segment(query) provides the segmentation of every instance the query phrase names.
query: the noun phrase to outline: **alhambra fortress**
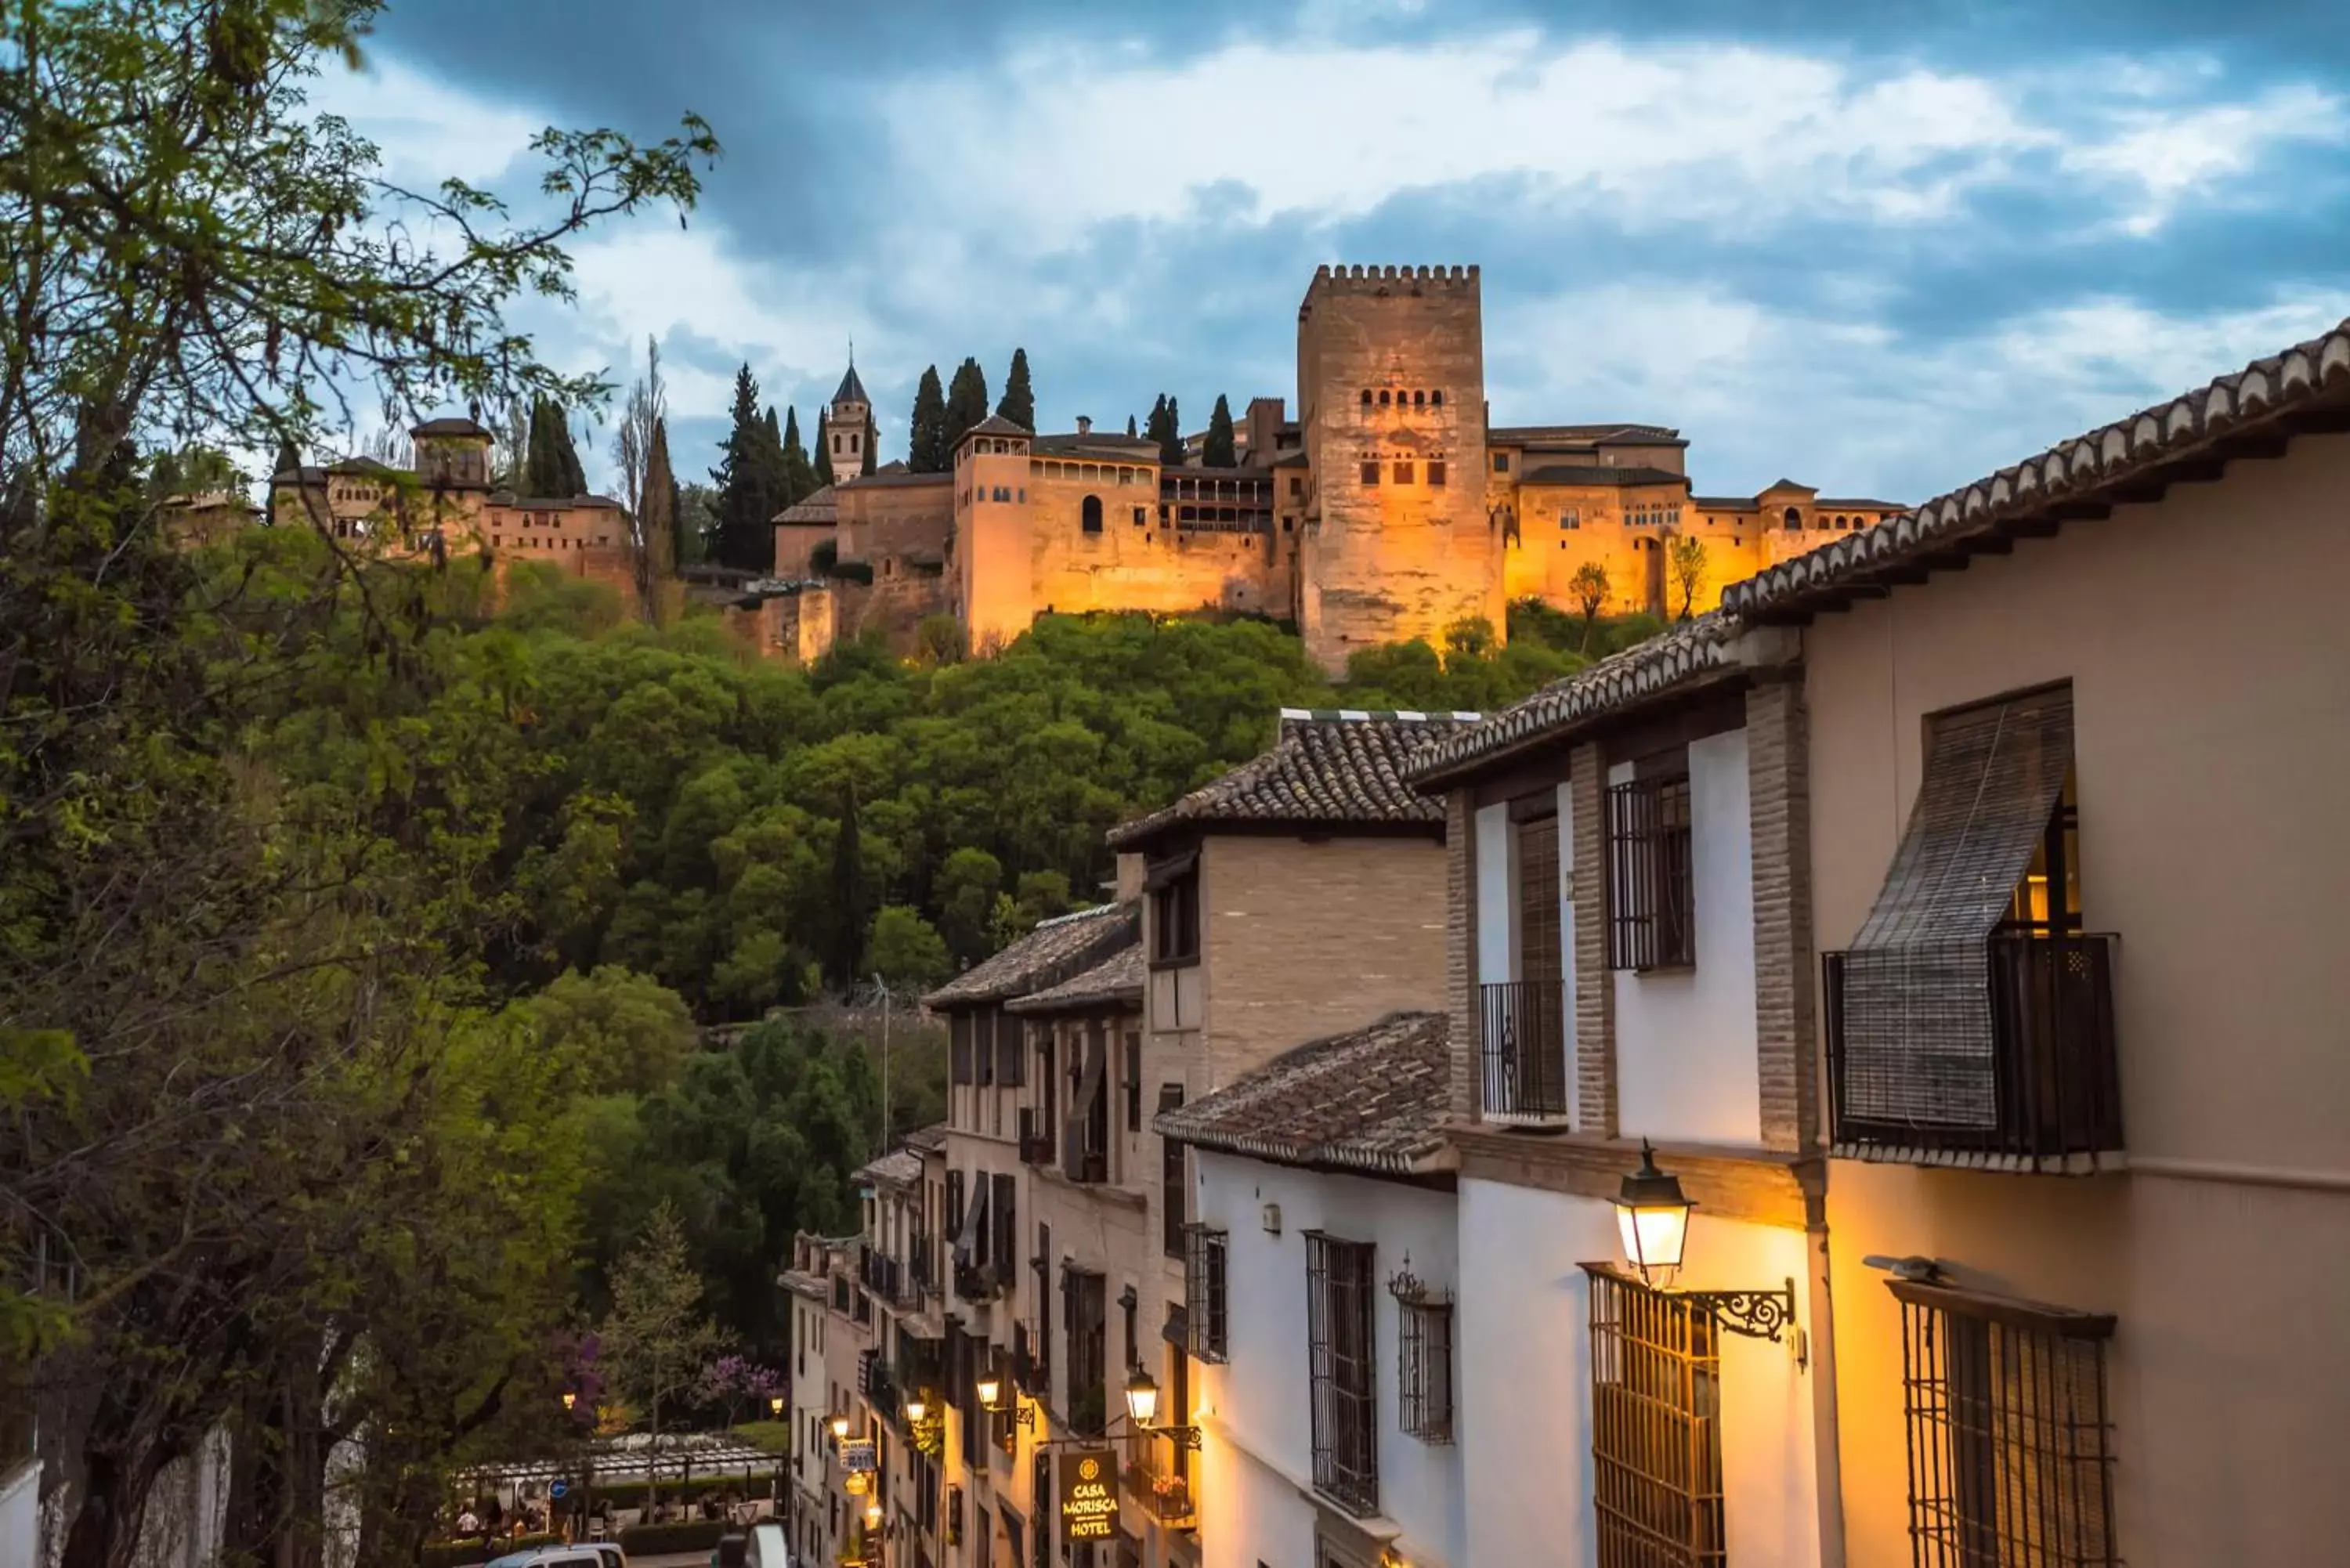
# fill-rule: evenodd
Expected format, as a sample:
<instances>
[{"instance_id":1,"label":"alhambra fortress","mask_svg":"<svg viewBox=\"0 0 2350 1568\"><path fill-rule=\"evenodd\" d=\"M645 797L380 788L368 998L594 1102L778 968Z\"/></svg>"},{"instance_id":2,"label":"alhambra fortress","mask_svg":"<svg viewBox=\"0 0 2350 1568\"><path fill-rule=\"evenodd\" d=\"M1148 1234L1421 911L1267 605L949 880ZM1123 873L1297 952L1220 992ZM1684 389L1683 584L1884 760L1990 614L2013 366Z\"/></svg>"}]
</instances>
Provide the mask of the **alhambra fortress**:
<instances>
[{"instance_id":1,"label":"alhambra fortress","mask_svg":"<svg viewBox=\"0 0 2350 1568\"><path fill-rule=\"evenodd\" d=\"M1155 443L1091 428L1045 434L993 417L962 434L948 472L913 472L899 462L820 490L776 518L774 575L753 581L691 571L692 596L717 604L764 655L805 660L876 626L902 645L926 616L954 615L981 653L1004 645L1047 611L1245 612L1293 621L1316 660L1336 671L1355 650L1420 637L1440 647L1448 627L1474 617L1503 631L1507 603L1523 597L1577 609L1577 574L1595 562L1606 572L1606 613L1706 611L1729 585L1900 511L1887 501L1829 497L1783 478L1753 496L1697 495L1686 471L1689 441L1671 427L1620 422L1498 426L1488 422L1479 270L1474 266L1319 267L1297 311L1296 417L1281 397L1255 397L1235 425L1236 467L1165 466ZM597 497L524 500L488 490L490 432L471 419L439 419L416 427L412 476L359 461L273 478L275 517L328 516L338 531L383 531L397 550L541 561L636 592L627 520L617 504ZM831 471L857 474L872 405L852 367L828 409ZM390 529L373 522L396 494L400 514Z\"/></svg>"}]
</instances>

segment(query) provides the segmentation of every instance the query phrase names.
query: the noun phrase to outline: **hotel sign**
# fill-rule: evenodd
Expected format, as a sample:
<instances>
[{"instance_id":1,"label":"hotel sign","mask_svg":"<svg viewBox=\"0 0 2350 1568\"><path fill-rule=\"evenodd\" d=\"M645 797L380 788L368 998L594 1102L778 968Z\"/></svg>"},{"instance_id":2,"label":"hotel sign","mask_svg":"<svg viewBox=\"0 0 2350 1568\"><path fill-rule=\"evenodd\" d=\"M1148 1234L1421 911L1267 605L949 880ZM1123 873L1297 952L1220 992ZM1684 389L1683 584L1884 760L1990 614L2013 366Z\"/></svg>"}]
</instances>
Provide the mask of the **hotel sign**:
<instances>
[{"instance_id":1,"label":"hotel sign","mask_svg":"<svg viewBox=\"0 0 2350 1568\"><path fill-rule=\"evenodd\" d=\"M873 1472L879 1469L875 1440L868 1438L842 1440L839 1449L840 1461L844 1470L851 1474Z\"/></svg>"},{"instance_id":2,"label":"hotel sign","mask_svg":"<svg viewBox=\"0 0 2350 1568\"><path fill-rule=\"evenodd\" d=\"M1117 1533L1118 1516L1118 1478L1113 1451L1106 1449L1066 1450L1059 1458L1059 1495L1064 1540L1070 1542L1108 1540Z\"/></svg>"}]
</instances>

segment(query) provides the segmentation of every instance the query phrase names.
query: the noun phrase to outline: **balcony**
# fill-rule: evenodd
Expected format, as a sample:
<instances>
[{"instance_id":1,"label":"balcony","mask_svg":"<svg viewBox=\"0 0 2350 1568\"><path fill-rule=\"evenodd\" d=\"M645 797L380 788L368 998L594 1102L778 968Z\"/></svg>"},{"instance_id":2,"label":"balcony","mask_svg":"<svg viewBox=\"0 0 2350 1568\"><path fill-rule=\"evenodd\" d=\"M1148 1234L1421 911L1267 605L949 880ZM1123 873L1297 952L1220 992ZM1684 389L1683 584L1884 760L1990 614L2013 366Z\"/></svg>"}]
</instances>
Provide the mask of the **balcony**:
<instances>
[{"instance_id":1,"label":"balcony","mask_svg":"<svg viewBox=\"0 0 2350 1568\"><path fill-rule=\"evenodd\" d=\"M1867 1159L2037 1172L2093 1171L2124 1148L2112 994L2115 935L2017 936L1995 934L1985 941L1981 1003L1949 981L1971 971L1939 952L1918 958L1915 984L1897 969L1889 981L1901 1001L1897 1008L1883 1002L1889 982L1879 973L1871 1000L1852 981L1857 960L1901 964L1899 955L1831 952L1824 955L1824 985L1835 1153Z\"/></svg>"},{"instance_id":2,"label":"balcony","mask_svg":"<svg viewBox=\"0 0 2350 1568\"><path fill-rule=\"evenodd\" d=\"M868 1350L860 1354L858 1379L858 1391L873 1408L878 1417L884 1421L894 1421L898 1411L899 1393L895 1370L877 1351Z\"/></svg>"},{"instance_id":3,"label":"balcony","mask_svg":"<svg viewBox=\"0 0 2350 1568\"><path fill-rule=\"evenodd\" d=\"M868 1246L860 1262L861 1282L869 1293L895 1310L904 1311L917 1309L920 1303L920 1289L913 1275L913 1270L903 1261Z\"/></svg>"},{"instance_id":4,"label":"balcony","mask_svg":"<svg viewBox=\"0 0 2350 1568\"><path fill-rule=\"evenodd\" d=\"M956 1297L974 1304L984 1304L999 1300L1003 1293L1003 1282L993 1265L978 1265L958 1261L953 1266L953 1287Z\"/></svg>"},{"instance_id":5,"label":"balcony","mask_svg":"<svg viewBox=\"0 0 2350 1568\"><path fill-rule=\"evenodd\" d=\"M1480 985L1478 1012L1482 1116L1489 1121L1526 1125L1564 1124L1570 1115L1564 982L1551 980Z\"/></svg>"},{"instance_id":6,"label":"balcony","mask_svg":"<svg viewBox=\"0 0 2350 1568\"><path fill-rule=\"evenodd\" d=\"M1141 1438L1123 1469L1125 1485L1149 1516L1170 1529L1191 1529L1198 1524L1198 1509L1192 1488L1183 1470L1186 1461L1183 1454L1164 1452L1153 1439Z\"/></svg>"},{"instance_id":7,"label":"balcony","mask_svg":"<svg viewBox=\"0 0 2350 1568\"><path fill-rule=\"evenodd\" d=\"M943 1294L934 1262L935 1245L932 1238L925 1233L918 1233L910 1238L906 1282L915 1294L917 1306L920 1298Z\"/></svg>"},{"instance_id":8,"label":"balcony","mask_svg":"<svg viewBox=\"0 0 2350 1568\"><path fill-rule=\"evenodd\" d=\"M1043 1342L1036 1327L1025 1323L1015 1325L1012 1359L1014 1384L1021 1393L1036 1401L1048 1403L1050 1395L1050 1369L1043 1353Z\"/></svg>"}]
</instances>

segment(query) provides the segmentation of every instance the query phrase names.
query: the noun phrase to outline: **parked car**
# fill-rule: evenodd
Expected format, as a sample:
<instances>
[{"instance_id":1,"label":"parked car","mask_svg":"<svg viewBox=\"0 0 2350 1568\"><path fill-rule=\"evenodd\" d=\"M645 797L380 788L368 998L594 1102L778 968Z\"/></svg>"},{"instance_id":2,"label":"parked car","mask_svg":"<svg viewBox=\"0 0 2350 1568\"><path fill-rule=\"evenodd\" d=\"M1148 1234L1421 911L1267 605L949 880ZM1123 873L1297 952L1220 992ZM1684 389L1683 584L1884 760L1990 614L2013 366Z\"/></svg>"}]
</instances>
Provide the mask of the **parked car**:
<instances>
[{"instance_id":1,"label":"parked car","mask_svg":"<svg viewBox=\"0 0 2350 1568\"><path fill-rule=\"evenodd\" d=\"M585 1542L574 1544L544 1546L511 1553L492 1560L484 1568L628 1568L627 1553L614 1542Z\"/></svg>"}]
</instances>

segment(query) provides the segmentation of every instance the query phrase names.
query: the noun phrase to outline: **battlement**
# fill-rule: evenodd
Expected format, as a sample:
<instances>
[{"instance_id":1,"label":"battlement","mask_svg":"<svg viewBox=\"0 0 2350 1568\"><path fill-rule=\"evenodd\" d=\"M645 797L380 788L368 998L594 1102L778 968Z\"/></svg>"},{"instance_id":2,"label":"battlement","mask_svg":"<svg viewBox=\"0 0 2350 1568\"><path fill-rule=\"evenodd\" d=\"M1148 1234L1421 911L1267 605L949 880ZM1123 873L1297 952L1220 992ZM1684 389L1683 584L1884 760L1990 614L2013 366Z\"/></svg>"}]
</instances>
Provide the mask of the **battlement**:
<instances>
[{"instance_id":1,"label":"battlement","mask_svg":"<svg viewBox=\"0 0 2350 1568\"><path fill-rule=\"evenodd\" d=\"M1436 289L1471 291L1478 289L1480 268L1474 265L1326 265L1318 266L1308 294L1308 301L1316 294L1366 294L1408 287L1415 291Z\"/></svg>"}]
</instances>

